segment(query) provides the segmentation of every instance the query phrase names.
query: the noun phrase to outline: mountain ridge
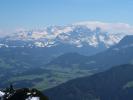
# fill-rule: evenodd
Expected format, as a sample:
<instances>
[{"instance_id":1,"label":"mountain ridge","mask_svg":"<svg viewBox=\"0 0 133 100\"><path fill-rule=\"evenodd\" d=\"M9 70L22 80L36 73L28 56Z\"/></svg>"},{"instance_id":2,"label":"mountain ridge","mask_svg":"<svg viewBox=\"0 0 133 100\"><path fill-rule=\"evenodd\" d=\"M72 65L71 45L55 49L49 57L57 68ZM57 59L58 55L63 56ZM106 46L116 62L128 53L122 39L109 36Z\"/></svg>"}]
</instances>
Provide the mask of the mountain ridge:
<instances>
[{"instance_id":1,"label":"mountain ridge","mask_svg":"<svg viewBox=\"0 0 133 100\"><path fill-rule=\"evenodd\" d=\"M124 33L112 33L107 31L103 31L100 27L97 27L94 29L93 30L86 25L70 25L66 26L53 26L45 27L44 29L40 30L25 30L19 31L10 35L7 36L3 38L2 37L0 43L2 48L2 46L9 47L15 47L12 42L12 44L8 44L8 41L13 42L11 41L17 42L18 41L25 42L25 43L20 45L20 47L26 46L31 47L35 47L33 46L40 47L50 47L58 45L58 43L60 43L72 45L77 47L81 47L85 45L86 44L89 46L93 47L97 47L101 44L106 48L107 48L119 42L125 35ZM23 45L26 44L27 42L27 45Z\"/></svg>"},{"instance_id":2,"label":"mountain ridge","mask_svg":"<svg viewBox=\"0 0 133 100\"><path fill-rule=\"evenodd\" d=\"M75 54L76 58L75 58L73 58L73 55L68 58L72 58L74 59L79 58L81 57L82 59L76 62L74 62L72 63L70 59L68 59L65 60L65 58L67 58L67 54L61 56L62 58L62 59L58 58L58 57L54 59L55 61L56 62L52 61L51 60L51 64L49 62L49 65L55 65L62 67L63 65L61 64L63 60L63 59L63 57L65 62L67 60L67 64L68 62L70 66L66 66L68 67L72 67L73 64L77 64L77 69L79 65L82 68L88 69L90 68L94 69L97 68L97 70L101 70L105 69L104 70L115 65L118 65L128 63L132 63L133 59L133 52L132 54L133 47L133 43L132 39L133 41L133 36L131 35L132 36L127 36L120 41L119 43L114 46L113 46L107 50L101 52L91 56L87 57L85 57L81 55ZM129 37L131 41L128 41L128 39ZM69 53L68 54L69 56ZM56 63L57 62L59 63ZM106 67L107 66L109 67Z\"/></svg>"},{"instance_id":3,"label":"mountain ridge","mask_svg":"<svg viewBox=\"0 0 133 100\"><path fill-rule=\"evenodd\" d=\"M112 68L104 72L98 73L94 75L86 77L74 79L60 85L54 88L49 89L43 92L46 94L50 97L51 100L89 100L110 100L130 100L133 98L132 93L133 89L132 87L128 88L124 88L127 83L133 81L132 73L133 69L133 65L129 64L125 64L123 65L115 66Z\"/></svg>"}]
</instances>

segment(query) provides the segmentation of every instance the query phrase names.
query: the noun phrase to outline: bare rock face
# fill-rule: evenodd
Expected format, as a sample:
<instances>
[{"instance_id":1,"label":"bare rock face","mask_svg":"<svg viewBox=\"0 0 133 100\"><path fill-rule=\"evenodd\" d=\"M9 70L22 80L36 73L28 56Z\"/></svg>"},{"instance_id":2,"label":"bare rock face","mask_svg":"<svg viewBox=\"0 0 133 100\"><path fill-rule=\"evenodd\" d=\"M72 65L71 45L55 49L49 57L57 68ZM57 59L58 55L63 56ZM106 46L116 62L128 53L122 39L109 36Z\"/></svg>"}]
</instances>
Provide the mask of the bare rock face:
<instances>
[{"instance_id":1,"label":"bare rock face","mask_svg":"<svg viewBox=\"0 0 133 100\"><path fill-rule=\"evenodd\" d=\"M16 89L16 90L12 88L14 87L10 86L10 88L6 88L3 92L1 90L0 95L0 100L48 100L48 97L42 94L39 90L35 89L31 89L27 88Z\"/></svg>"}]
</instances>

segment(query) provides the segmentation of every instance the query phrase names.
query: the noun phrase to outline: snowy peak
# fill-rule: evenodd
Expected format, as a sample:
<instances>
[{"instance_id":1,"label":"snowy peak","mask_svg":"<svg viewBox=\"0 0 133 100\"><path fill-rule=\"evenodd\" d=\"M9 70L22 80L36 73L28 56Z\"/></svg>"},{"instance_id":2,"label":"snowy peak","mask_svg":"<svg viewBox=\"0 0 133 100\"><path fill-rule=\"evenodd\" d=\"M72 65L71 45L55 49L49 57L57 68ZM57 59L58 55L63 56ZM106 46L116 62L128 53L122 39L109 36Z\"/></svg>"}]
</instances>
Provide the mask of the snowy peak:
<instances>
[{"instance_id":1,"label":"snowy peak","mask_svg":"<svg viewBox=\"0 0 133 100\"><path fill-rule=\"evenodd\" d=\"M0 45L1 47L4 45L11 47L12 46L11 42L9 46L9 41L18 41L25 42L26 45L22 45L22 47L28 46L29 47L34 47L32 46L39 47L50 47L55 46L61 44L65 44L72 45L76 47L90 46L91 47L98 47L102 45L103 46L106 48L108 48L118 43L124 36L128 34L129 33L118 32L113 30L116 30L116 26L124 26L123 24L119 24L115 25L115 28L112 24L105 24L98 22L89 22L85 23L81 23L64 26L53 26L45 27L44 29L36 30L32 30L20 31L10 35L6 37L0 41ZM113 26L114 27L109 28L109 26ZM115 29L112 29L113 28Z\"/></svg>"},{"instance_id":2,"label":"snowy peak","mask_svg":"<svg viewBox=\"0 0 133 100\"><path fill-rule=\"evenodd\" d=\"M113 33L102 31L102 29L97 27L95 28L97 29L93 30L89 28L88 27L83 25L84 26L79 25L81 26L78 25L77 26L73 26L73 30L69 32L60 34L58 36L60 40L64 42L65 41L69 43L69 44L73 44L77 46L77 47L81 47L85 45L85 44L89 46L96 47L97 47L102 44L103 45L106 47L109 47L119 42L124 36L124 34L120 33L113 34Z\"/></svg>"}]
</instances>

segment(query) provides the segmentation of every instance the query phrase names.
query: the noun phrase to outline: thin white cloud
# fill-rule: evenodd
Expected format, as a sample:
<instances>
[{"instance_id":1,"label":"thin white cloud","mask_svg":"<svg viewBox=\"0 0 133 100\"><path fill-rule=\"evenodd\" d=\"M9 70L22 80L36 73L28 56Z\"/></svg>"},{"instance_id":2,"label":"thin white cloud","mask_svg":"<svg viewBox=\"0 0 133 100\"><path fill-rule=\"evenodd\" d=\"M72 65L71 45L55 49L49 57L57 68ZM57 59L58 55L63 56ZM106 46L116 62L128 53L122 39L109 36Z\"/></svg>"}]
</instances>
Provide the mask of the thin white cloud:
<instances>
[{"instance_id":1,"label":"thin white cloud","mask_svg":"<svg viewBox=\"0 0 133 100\"><path fill-rule=\"evenodd\" d=\"M85 22L81 22L73 24L71 25L84 25L93 30L97 28L98 27L102 29L104 31L110 32L113 33L124 33L126 35L133 35L133 26L125 23L109 23L97 21L87 21ZM2 37L10 34L19 32L28 31L28 29L22 28L15 28L17 29L8 30L10 29L4 30L0 29L0 37ZM72 31L71 30L71 26L67 25L69 26L64 27L63 29L61 28L62 29L57 29L54 33L54 34L58 34L57 35L62 32ZM35 30L37 29L32 29ZM30 28L29 30L31 30Z\"/></svg>"},{"instance_id":2,"label":"thin white cloud","mask_svg":"<svg viewBox=\"0 0 133 100\"><path fill-rule=\"evenodd\" d=\"M73 24L75 25L85 25L90 28L93 29L95 29L97 27L101 28L103 31L108 31L116 33L120 32L121 34L121 32L129 34L133 34L133 26L125 23L108 23L96 21L91 21L87 22L81 22Z\"/></svg>"}]
</instances>

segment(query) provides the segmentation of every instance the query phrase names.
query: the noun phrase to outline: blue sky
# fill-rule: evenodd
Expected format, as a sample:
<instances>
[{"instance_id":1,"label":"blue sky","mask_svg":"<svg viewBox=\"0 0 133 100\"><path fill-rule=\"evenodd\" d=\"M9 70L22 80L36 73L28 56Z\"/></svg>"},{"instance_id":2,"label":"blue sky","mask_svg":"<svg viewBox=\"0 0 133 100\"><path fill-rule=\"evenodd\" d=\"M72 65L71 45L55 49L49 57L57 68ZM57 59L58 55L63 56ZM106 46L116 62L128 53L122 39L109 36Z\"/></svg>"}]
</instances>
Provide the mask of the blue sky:
<instances>
[{"instance_id":1,"label":"blue sky","mask_svg":"<svg viewBox=\"0 0 133 100\"><path fill-rule=\"evenodd\" d=\"M114 23L119 22L127 23L133 25L133 12L132 14L133 8L133 0L0 0L0 29L3 30L13 29L20 28L37 28L42 27L48 25L62 25L69 24L77 22L86 21L95 21L110 22Z\"/></svg>"}]
</instances>

